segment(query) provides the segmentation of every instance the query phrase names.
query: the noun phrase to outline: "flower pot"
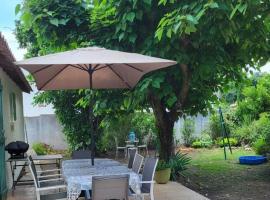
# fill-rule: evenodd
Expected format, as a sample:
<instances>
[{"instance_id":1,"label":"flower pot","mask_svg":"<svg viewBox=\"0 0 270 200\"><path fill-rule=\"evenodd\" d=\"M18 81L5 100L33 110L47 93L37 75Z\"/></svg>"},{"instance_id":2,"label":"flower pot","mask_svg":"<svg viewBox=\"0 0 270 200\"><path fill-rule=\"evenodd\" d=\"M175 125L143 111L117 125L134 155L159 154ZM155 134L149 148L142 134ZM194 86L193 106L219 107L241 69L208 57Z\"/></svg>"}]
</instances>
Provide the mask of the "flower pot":
<instances>
[{"instance_id":1,"label":"flower pot","mask_svg":"<svg viewBox=\"0 0 270 200\"><path fill-rule=\"evenodd\" d=\"M159 184L164 184L168 183L168 182L170 179L171 172L171 168L167 168L167 169L160 170L155 172L155 181Z\"/></svg>"}]
</instances>

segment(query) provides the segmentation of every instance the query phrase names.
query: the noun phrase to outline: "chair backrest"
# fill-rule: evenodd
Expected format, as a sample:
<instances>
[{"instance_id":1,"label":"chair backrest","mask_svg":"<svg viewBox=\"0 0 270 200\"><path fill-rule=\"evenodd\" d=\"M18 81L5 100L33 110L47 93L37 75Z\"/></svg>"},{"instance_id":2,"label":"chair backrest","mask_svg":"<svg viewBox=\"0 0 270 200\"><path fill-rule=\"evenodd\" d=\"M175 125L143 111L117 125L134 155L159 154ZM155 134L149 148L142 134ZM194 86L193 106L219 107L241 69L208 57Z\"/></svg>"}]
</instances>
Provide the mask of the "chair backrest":
<instances>
[{"instance_id":1,"label":"chair backrest","mask_svg":"<svg viewBox=\"0 0 270 200\"><path fill-rule=\"evenodd\" d=\"M139 173L144 159L144 157L139 154L136 153L133 164L132 169L135 173Z\"/></svg>"},{"instance_id":2,"label":"chair backrest","mask_svg":"<svg viewBox=\"0 0 270 200\"><path fill-rule=\"evenodd\" d=\"M31 173L33 177L34 183L36 188L39 188L40 186L38 181L36 168L33 160L31 155L29 155L28 158L28 163Z\"/></svg>"},{"instance_id":3,"label":"chair backrest","mask_svg":"<svg viewBox=\"0 0 270 200\"><path fill-rule=\"evenodd\" d=\"M152 181L154 180L154 176L156 168L158 162L158 158L151 158L149 157L145 159L145 163L143 168L142 177L142 181ZM143 183L141 187L141 191L145 193L150 193L152 183Z\"/></svg>"},{"instance_id":4,"label":"chair backrest","mask_svg":"<svg viewBox=\"0 0 270 200\"><path fill-rule=\"evenodd\" d=\"M76 150L78 151L73 151L71 156L73 160L74 159L91 159L91 151L87 150Z\"/></svg>"},{"instance_id":5,"label":"chair backrest","mask_svg":"<svg viewBox=\"0 0 270 200\"><path fill-rule=\"evenodd\" d=\"M129 176L130 175L124 175L104 176L93 176L92 181L92 200L104 200L111 199L124 200L128 200L129 177Z\"/></svg>"},{"instance_id":6,"label":"chair backrest","mask_svg":"<svg viewBox=\"0 0 270 200\"><path fill-rule=\"evenodd\" d=\"M137 152L137 149L135 148L130 148L128 149L129 157L128 168L131 169L133 165L136 152Z\"/></svg>"}]
</instances>

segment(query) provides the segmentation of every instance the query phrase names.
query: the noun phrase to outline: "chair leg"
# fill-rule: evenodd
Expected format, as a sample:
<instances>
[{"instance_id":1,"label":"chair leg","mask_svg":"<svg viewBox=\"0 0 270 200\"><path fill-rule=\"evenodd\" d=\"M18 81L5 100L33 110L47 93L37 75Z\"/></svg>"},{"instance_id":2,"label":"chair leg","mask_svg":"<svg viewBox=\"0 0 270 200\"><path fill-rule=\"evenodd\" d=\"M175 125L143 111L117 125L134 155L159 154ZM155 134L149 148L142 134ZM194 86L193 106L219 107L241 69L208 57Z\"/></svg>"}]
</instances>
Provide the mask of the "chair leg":
<instances>
[{"instance_id":1,"label":"chair leg","mask_svg":"<svg viewBox=\"0 0 270 200\"><path fill-rule=\"evenodd\" d=\"M151 200L154 200L154 196L153 192L151 192L150 197Z\"/></svg>"},{"instance_id":2,"label":"chair leg","mask_svg":"<svg viewBox=\"0 0 270 200\"><path fill-rule=\"evenodd\" d=\"M40 200L40 194L37 190L36 193L36 198L37 196L36 200Z\"/></svg>"},{"instance_id":3,"label":"chair leg","mask_svg":"<svg viewBox=\"0 0 270 200\"><path fill-rule=\"evenodd\" d=\"M148 147L146 145L146 155L149 156Z\"/></svg>"}]
</instances>

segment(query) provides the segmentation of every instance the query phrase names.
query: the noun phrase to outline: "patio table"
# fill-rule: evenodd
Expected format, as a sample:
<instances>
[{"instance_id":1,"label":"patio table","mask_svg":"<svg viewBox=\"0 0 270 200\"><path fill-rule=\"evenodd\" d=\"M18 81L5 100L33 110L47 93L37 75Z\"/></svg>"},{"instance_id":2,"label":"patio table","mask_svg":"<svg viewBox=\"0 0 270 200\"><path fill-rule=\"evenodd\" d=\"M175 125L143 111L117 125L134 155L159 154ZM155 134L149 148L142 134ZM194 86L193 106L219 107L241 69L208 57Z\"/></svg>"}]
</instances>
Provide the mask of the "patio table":
<instances>
[{"instance_id":1,"label":"patio table","mask_svg":"<svg viewBox=\"0 0 270 200\"><path fill-rule=\"evenodd\" d=\"M91 159L81 159L76 160L67 160L62 162L62 171L63 177L67 184L67 191L68 195L67 195L69 199L76 199L79 195L82 190L89 191L92 187L92 176L102 176L119 175L128 174L130 178L129 179L129 184L132 189L137 193L135 194L140 194L140 176L136 173L129 169L125 166L118 162L110 159L95 159L95 164L93 167L91 164Z\"/></svg>"}]
</instances>

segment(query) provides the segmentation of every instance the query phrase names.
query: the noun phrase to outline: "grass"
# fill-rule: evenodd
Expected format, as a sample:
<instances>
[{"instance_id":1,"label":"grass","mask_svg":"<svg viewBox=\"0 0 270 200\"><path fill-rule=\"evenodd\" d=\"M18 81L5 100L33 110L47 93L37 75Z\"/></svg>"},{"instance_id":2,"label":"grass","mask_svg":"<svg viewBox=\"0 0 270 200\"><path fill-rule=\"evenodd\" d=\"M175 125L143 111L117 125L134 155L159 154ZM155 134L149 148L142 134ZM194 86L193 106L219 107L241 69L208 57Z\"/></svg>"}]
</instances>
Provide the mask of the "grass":
<instances>
[{"instance_id":1,"label":"grass","mask_svg":"<svg viewBox=\"0 0 270 200\"><path fill-rule=\"evenodd\" d=\"M249 155L255 155L254 151L246 151L243 149L233 149L233 154L231 155L227 150L227 160L224 160L223 148L217 148L215 149L198 149L188 153L192 160L188 169L184 173L185 179L180 179L180 181L188 187L212 199L219 200L231 200L246 199L253 200L258 199L263 200L270 199L270 164L268 163L254 166L244 165L240 165L238 160L240 156Z\"/></svg>"},{"instance_id":2,"label":"grass","mask_svg":"<svg viewBox=\"0 0 270 200\"><path fill-rule=\"evenodd\" d=\"M239 162L238 160L240 156L251 155L252 155L256 154L252 151L246 151L242 149L233 150L233 154L230 154L229 150L228 152L227 150L227 160L224 159L224 152L222 148L218 148L216 149L202 149L196 151L196 152L189 154L192 158L192 160L191 165L196 166L200 169L215 173L222 173L227 172L231 170L237 170L237 169L241 170L245 168L246 168L246 166L238 164Z\"/></svg>"}]
</instances>

